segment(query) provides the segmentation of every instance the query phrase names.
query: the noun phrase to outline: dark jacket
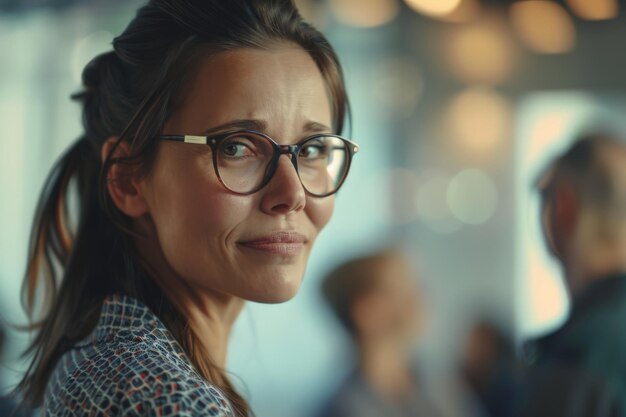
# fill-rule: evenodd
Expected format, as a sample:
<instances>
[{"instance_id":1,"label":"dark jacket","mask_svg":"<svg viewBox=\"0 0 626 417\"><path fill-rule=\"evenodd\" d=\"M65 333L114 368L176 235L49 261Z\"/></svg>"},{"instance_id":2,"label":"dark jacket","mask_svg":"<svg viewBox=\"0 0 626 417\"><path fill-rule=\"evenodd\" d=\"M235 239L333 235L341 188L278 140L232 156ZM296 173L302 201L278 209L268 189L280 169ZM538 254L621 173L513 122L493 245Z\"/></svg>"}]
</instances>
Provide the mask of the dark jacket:
<instances>
[{"instance_id":1,"label":"dark jacket","mask_svg":"<svg viewBox=\"0 0 626 417\"><path fill-rule=\"evenodd\" d=\"M560 329L530 345L530 355L536 357L519 398L519 417L626 417L626 273L596 280L573 301L570 317Z\"/></svg>"}]
</instances>

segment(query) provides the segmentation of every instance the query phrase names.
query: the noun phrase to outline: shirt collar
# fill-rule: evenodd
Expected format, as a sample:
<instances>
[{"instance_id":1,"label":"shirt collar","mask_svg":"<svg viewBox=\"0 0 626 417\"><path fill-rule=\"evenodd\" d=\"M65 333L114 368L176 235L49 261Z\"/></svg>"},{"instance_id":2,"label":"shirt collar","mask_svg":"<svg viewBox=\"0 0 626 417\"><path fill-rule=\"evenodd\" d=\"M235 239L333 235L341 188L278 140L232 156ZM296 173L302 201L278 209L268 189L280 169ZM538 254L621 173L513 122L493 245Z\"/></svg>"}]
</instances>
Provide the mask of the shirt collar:
<instances>
[{"instance_id":1,"label":"shirt collar","mask_svg":"<svg viewBox=\"0 0 626 417\"><path fill-rule=\"evenodd\" d=\"M129 296L121 295L111 295L104 298L98 323L91 335L76 345L80 347L90 344L107 343L119 341L135 343L145 341L154 341L165 344L168 350L180 356L185 357L183 350L159 318L142 302Z\"/></svg>"}]
</instances>

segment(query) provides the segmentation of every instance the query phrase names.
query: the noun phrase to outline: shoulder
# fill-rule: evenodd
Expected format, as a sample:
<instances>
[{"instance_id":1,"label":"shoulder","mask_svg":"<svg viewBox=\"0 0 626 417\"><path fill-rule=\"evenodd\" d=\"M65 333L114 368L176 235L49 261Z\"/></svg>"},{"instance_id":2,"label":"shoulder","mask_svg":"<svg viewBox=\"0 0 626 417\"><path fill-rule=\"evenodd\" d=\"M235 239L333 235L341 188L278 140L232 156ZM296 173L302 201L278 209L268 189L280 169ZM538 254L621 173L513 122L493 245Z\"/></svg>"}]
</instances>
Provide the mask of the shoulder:
<instances>
[{"instance_id":1,"label":"shoulder","mask_svg":"<svg viewBox=\"0 0 626 417\"><path fill-rule=\"evenodd\" d=\"M546 355L540 358L527 372L518 395L519 405L525 417L544 416L556 417L570 415L577 411L573 408L586 409L588 414L600 417L612 415L626 415L626 379L624 375L624 362L619 353L610 351L612 347L598 345L596 340L590 341L579 340L576 344L570 340L557 345Z\"/></svg>"},{"instance_id":2,"label":"shoulder","mask_svg":"<svg viewBox=\"0 0 626 417\"><path fill-rule=\"evenodd\" d=\"M232 412L229 404L221 391L204 380L183 361L174 360L170 357L165 357L162 351L151 348L137 354L136 359L129 361L128 366L133 370L128 373L128 378L123 378L121 387L125 393L124 408L124 416L136 411L139 415L147 414L161 416L231 416Z\"/></svg>"},{"instance_id":3,"label":"shoulder","mask_svg":"<svg viewBox=\"0 0 626 417\"><path fill-rule=\"evenodd\" d=\"M377 410L371 402L371 393L356 372L347 377L335 390L332 394L326 401L321 409L318 411L317 416L322 417L347 417L358 416L362 417L371 415Z\"/></svg>"},{"instance_id":4,"label":"shoulder","mask_svg":"<svg viewBox=\"0 0 626 417\"><path fill-rule=\"evenodd\" d=\"M226 399L218 389L207 382L198 375L187 361L157 343L142 342L132 344L118 344L73 350L64 356L53 376L53 383L46 400L46 410L50 411L49 415L74 415L78 409L85 415L91 415L87 410L104 411L103 415L120 416L233 416L232 411Z\"/></svg>"},{"instance_id":5,"label":"shoulder","mask_svg":"<svg viewBox=\"0 0 626 417\"><path fill-rule=\"evenodd\" d=\"M583 415L592 415L597 417L622 416L626 413L623 388L604 378L580 368L555 363L548 367L539 367L531 371L518 394L517 402L519 411L518 415L526 417L563 417L578 414L584 410Z\"/></svg>"}]
</instances>

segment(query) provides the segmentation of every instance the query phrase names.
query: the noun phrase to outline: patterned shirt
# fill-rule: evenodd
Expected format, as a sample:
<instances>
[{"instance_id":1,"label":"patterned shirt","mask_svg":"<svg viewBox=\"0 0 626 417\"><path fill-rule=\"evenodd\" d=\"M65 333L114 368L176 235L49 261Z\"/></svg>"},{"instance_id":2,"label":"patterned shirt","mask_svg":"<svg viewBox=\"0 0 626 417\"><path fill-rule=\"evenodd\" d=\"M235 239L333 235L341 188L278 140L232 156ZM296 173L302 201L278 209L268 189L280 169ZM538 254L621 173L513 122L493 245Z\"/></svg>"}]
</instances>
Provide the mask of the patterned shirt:
<instances>
[{"instance_id":1,"label":"patterned shirt","mask_svg":"<svg viewBox=\"0 0 626 417\"><path fill-rule=\"evenodd\" d=\"M110 296L105 299L97 326L89 337L77 344L62 356L51 376L44 399L43 413L44 417L85 416L93 417L138 416L176 416L191 417L199 416L234 417L234 413L223 394L199 375L181 348L158 318L146 305L135 299L124 296Z\"/></svg>"}]
</instances>

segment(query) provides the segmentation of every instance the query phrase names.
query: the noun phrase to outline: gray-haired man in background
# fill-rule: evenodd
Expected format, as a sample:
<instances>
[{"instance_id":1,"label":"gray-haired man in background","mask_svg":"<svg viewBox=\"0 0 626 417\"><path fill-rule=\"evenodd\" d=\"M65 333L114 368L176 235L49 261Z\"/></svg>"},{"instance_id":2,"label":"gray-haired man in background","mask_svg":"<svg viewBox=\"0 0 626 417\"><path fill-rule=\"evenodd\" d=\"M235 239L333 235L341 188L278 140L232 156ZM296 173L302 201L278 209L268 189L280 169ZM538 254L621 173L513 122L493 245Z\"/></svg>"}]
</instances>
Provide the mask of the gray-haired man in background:
<instances>
[{"instance_id":1,"label":"gray-haired man in background","mask_svg":"<svg viewBox=\"0 0 626 417\"><path fill-rule=\"evenodd\" d=\"M561 265L572 302L571 314L564 325L553 333L537 341L531 350L536 359L520 397L519 415L525 417L609 417L626 416L626 147L617 139L599 135L586 137L578 141L549 167L539 184L544 235L549 249Z\"/></svg>"}]
</instances>

